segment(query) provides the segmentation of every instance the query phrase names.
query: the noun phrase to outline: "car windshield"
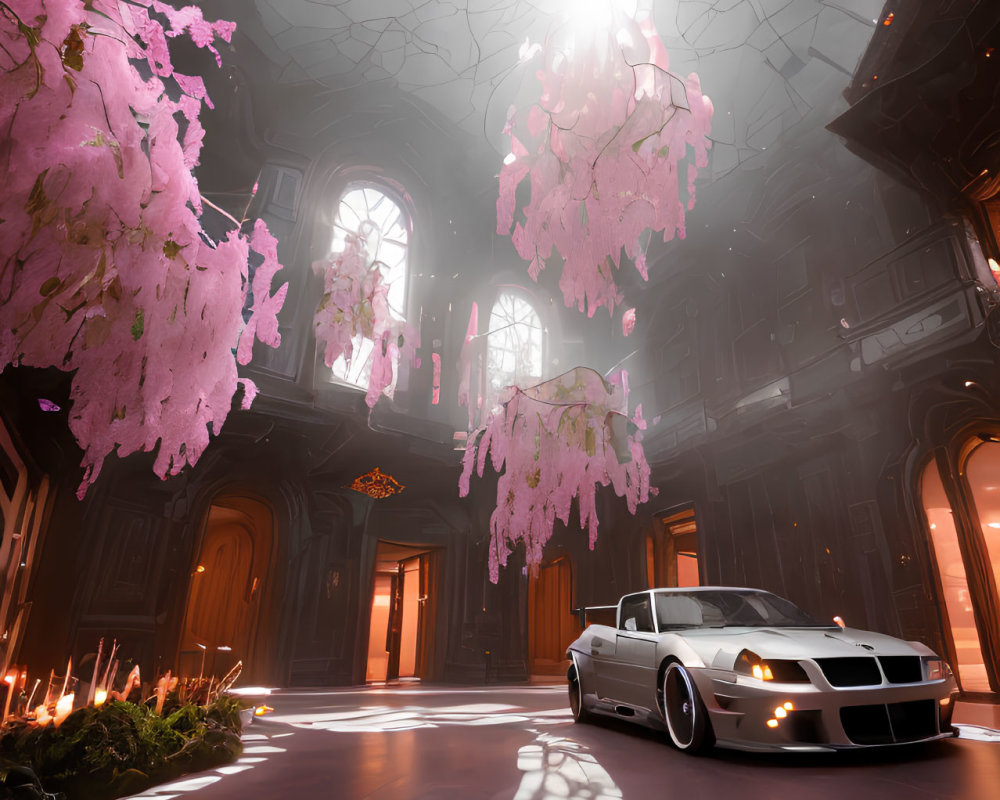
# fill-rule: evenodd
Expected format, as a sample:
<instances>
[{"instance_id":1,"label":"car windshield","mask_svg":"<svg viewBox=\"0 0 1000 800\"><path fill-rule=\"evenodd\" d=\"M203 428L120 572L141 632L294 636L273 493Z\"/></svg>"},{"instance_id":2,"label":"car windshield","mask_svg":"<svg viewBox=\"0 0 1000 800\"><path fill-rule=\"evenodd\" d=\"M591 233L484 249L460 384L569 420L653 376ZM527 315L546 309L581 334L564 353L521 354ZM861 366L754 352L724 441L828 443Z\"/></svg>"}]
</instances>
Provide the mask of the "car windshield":
<instances>
[{"instance_id":1,"label":"car windshield","mask_svg":"<svg viewBox=\"0 0 1000 800\"><path fill-rule=\"evenodd\" d=\"M693 592L655 592L655 604L659 630L700 627L834 627L819 622L787 600L765 592L743 590L710 590Z\"/></svg>"}]
</instances>

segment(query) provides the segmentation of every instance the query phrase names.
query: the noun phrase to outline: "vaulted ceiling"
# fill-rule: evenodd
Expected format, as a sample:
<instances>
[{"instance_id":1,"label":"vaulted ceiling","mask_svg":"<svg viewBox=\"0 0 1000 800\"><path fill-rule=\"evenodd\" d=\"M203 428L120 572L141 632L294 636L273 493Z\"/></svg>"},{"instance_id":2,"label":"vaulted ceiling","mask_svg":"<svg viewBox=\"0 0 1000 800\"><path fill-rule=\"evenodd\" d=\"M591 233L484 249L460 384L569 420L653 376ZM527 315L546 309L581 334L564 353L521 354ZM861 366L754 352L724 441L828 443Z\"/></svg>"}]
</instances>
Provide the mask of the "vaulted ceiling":
<instances>
[{"instance_id":1,"label":"vaulted ceiling","mask_svg":"<svg viewBox=\"0 0 1000 800\"><path fill-rule=\"evenodd\" d=\"M445 120L489 142L500 157L507 152L500 134L509 105L532 79L533 65L519 63L519 49L525 41L537 42L558 26L586 23L606 0L256 0L251 2L219 2L220 13L238 21L241 30L267 58L273 80L285 83L316 82L334 90L390 82L438 111ZM615 0L621 5L649 9L670 56L671 69L682 75L695 71L716 108L710 177L714 180L780 145L786 135L807 120L824 125L844 103L841 97L877 24L883 0Z\"/></svg>"}]
</instances>

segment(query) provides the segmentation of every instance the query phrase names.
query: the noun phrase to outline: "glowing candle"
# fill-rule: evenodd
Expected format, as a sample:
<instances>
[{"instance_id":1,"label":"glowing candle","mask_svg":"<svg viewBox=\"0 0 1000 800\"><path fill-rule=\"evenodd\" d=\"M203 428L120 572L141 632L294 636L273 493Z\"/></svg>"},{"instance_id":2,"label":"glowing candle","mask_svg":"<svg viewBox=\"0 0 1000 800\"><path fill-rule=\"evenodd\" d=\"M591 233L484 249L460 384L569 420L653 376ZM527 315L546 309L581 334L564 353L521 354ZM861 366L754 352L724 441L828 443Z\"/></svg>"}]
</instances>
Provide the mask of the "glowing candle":
<instances>
[{"instance_id":1,"label":"glowing candle","mask_svg":"<svg viewBox=\"0 0 1000 800\"><path fill-rule=\"evenodd\" d=\"M72 711L75 697L75 693L63 694L56 703L54 719L54 723L58 727L62 722Z\"/></svg>"}]
</instances>

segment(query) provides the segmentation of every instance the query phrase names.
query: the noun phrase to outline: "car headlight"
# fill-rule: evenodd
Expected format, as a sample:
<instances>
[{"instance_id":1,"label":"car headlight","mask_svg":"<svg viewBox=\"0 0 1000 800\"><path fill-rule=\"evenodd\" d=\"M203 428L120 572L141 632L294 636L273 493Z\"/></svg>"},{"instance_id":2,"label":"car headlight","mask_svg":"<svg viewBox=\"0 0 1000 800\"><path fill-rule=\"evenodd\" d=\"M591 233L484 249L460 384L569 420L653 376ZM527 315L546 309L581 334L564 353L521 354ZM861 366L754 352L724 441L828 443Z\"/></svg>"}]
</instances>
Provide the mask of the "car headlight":
<instances>
[{"instance_id":1,"label":"car headlight","mask_svg":"<svg viewBox=\"0 0 1000 800\"><path fill-rule=\"evenodd\" d=\"M924 680L929 681L944 680L952 676L952 672L948 664L941 658L934 656L932 657L923 657L923 670Z\"/></svg>"},{"instance_id":2,"label":"car headlight","mask_svg":"<svg viewBox=\"0 0 1000 800\"><path fill-rule=\"evenodd\" d=\"M744 649L737 657L734 667L735 672L753 677L763 681L775 681L785 683L808 683L809 679L804 670L798 662L793 660L765 660L752 651Z\"/></svg>"}]
</instances>

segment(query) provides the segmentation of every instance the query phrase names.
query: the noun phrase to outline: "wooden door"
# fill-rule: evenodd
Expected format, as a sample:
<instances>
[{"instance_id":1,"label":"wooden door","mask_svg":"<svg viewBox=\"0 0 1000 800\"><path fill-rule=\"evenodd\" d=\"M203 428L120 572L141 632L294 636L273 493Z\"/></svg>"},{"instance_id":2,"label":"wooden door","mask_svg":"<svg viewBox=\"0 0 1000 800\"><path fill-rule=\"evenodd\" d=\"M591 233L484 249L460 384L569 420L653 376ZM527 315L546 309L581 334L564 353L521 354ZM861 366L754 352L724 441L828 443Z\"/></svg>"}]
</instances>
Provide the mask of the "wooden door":
<instances>
[{"instance_id":1,"label":"wooden door","mask_svg":"<svg viewBox=\"0 0 1000 800\"><path fill-rule=\"evenodd\" d=\"M566 649L581 632L576 616L572 612L572 567L569 557L564 557L540 566L538 576L529 581L529 658L531 674L550 675L564 673L569 666L565 656Z\"/></svg>"},{"instance_id":2,"label":"wooden door","mask_svg":"<svg viewBox=\"0 0 1000 800\"><path fill-rule=\"evenodd\" d=\"M199 556L191 577L184 629L181 639L179 669L182 676L214 675L221 678L238 660L251 667L252 663L262 584L268 568L271 534L269 509L262 504L242 498L242 508L216 504L211 507Z\"/></svg>"}]
</instances>

